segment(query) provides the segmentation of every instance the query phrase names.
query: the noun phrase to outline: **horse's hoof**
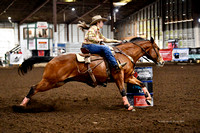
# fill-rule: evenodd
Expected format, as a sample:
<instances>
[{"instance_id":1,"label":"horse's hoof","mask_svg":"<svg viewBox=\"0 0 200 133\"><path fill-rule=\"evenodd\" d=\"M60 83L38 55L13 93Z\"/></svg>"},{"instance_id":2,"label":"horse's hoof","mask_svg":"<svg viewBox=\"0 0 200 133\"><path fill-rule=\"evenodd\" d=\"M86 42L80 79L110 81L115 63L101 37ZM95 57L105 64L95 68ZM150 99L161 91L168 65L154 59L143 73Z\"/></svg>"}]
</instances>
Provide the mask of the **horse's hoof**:
<instances>
[{"instance_id":1,"label":"horse's hoof","mask_svg":"<svg viewBox=\"0 0 200 133\"><path fill-rule=\"evenodd\" d=\"M146 103L149 105L153 104L152 103L152 101L151 100L147 100L146 98Z\"/></svg>"},{"instance_id":2,"label":"horse's hoof","mask_svg":"<svg viewBox=\"0 0 200 133\"><path fill-rule=\"evenodd\" d=\"M135 111L135 110L133 106L129 106L128 110L131 111Z\"/></svg>"},{"instance_id":3,"label":"horse's hoof","mask_svg":"<svg viewBox=\"0 0 200 133\"><path fill-rule=\"evenodd\" d=\"M130 111L134 111L132 112L136 111L134 108Z\"/></svg>"}]
</instances>

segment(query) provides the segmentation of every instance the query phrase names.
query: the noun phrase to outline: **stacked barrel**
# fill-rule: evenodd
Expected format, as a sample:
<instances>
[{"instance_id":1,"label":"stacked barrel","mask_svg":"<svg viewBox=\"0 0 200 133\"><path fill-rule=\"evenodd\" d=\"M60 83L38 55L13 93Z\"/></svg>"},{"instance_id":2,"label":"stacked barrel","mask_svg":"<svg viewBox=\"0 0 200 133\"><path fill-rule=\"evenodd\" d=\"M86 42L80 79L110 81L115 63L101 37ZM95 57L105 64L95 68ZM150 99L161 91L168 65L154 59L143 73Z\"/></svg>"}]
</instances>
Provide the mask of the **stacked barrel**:
<instances>
[{"instance_id":1,"label":"stacked barrel","mask_svg":"<svg viewBox=\"0 0 200 133\"><path fill-rule=\"evenodd\" d=\"M141 87L135 84L127 84L127 96L130 103L132 105L135 107L144 107L153 106L153 72L152 67L138 67L134 69L136 70L135 71L134 76L139 80L143 82L147 88L152 98L152 101L150 105L148 104L147 103L144 92L143 91Z\"/></svg>"}]
</instances>

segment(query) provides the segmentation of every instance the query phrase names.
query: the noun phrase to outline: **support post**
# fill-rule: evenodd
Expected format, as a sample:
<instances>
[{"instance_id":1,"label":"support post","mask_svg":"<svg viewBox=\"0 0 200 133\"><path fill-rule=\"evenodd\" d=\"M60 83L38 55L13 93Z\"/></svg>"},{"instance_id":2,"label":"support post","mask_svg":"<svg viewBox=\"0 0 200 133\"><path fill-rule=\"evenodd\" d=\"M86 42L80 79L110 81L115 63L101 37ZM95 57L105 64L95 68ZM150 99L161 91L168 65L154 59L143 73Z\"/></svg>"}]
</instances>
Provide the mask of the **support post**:
<instances>
[{"instance_id":1,"label":"support post","mask_svg":"<svg viewBox=\"0 0 200 133\"><path fill-rule=\"evenodd\" d=\"M111 21L111 31L114 31L114 23L113 10L113 0L110 0L110 7Z\"/></svg>"},{"instance_id":2,"label":"support post","mask_svg":"<svg viewBox=\"0 0 200 133\"><path fill-rule=\"evenodd\" d=\"M57 0L53 0L53 18L54 32L53 40L55 53L55 56L57 56L57 50L58 52L57 46L58 48L57 42L58 44L57 30Z\"/></svg>"}]
</instances>

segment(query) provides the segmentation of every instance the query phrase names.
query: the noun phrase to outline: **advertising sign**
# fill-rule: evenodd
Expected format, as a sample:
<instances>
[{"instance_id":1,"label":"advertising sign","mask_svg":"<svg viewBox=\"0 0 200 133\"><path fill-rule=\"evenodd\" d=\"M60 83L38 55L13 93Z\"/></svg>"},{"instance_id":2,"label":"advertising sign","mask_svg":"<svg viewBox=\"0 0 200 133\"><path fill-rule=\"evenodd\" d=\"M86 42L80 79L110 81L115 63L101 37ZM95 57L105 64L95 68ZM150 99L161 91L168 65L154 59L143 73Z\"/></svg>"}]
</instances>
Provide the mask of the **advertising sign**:
<instances>
[{"instance_id":1,"label":"advertising sign","mask_svg":"<svg viewBox=\"0 0 200 133\"><path fill-rule=\"evenodd\" d=\"M29 40L28 47L29 50L35 50L36 49L35 40Z\"/></svg>"},{"instance_id":2,"label":"advertising sign","mask_svg":"<svg viewBox=\"0 0 200 133\"><path fill-rule=\"evenodd\" d=\"M191 61L199 60L200 58L200 48L189 48L189 57L188 57L190 61L193 60Z\"/></svg>"},{"instance_id":3,"label":"advertising sign","mask_svg":"<svg viewBox=\"0 0 200 133\"><path fill-rule=\"evenodd\" d=\"M44 50L38 50L38 56L44 56L45 54Z\"/></svg>"},{"instance_id":4,"label":"advertising sign","mask_svg":"<svg viewBox=\"0 0 200 133\"><path fill-rule=\"evenodd\" d=\"M160 52L160 54L162 57L164 61L171 61L172 59L172 49L162 49L158 52Z\"/></svg>"},{"instance_id":5,"label":"advertising sign","mask_svg":"<svg viewBox=\"0 0 200 133\"><path fill-rule=\"evenodd\" d=\"M173 61L188 61L189 55L189 48L174 48L172 52L172 57Z\"/></svg>"},{"instance_id":6,"label":"advertising sign","mask_svg":"<svg viewBox=\"0 0 200 133\"><path fill-rule=\"evenodd\" d=\"M168 40L168 48L173 49L174 48L178 48L178 40ZM170 32L172 32L171 30ZM171 35L171 34L170 33L170 35Z\"/></svg>"},{"instance_id":7,"label":"advertising sign","mask_svg":"<svg viewBox=\"0 0 200 133\"><path fill-rule=\"evenodd\" d=\"M48 50L49 49L48 46L48 39L37 39L37 49L40 50Z\"/></svg>"},{"instance_id":8,"label":"advertising sign","mask_svg":"<svg viewBox=\"0 0 200 133\"><path fill-rule=\"evenodd\" d=\"M37 28L48 28L48 23L46 22L37 22Z\"/></svg>"},{"instance_id":9,"label":"advertising sign","mask_svg":"<svg viewBox=\"0 0 200 133\"><path fill-rule=\"evenodd\" d=\"M22 64L23 60L23 58L22 54L10 54L10 64Z\"/></svg>"},{"instance_id":10,"label":"advertising sign","mask_svg":"<svg viewBox=\"0 0 200 133\"><path fill-rule=\"evenodd\" d=\"M57 48L58 52L57 50L58 54L58 55L66 53L66 44L64 43L58 43L57 46L58 46ZM55 45L53 43L53 51L55 54Z\"/></svg>"}]
</instances>

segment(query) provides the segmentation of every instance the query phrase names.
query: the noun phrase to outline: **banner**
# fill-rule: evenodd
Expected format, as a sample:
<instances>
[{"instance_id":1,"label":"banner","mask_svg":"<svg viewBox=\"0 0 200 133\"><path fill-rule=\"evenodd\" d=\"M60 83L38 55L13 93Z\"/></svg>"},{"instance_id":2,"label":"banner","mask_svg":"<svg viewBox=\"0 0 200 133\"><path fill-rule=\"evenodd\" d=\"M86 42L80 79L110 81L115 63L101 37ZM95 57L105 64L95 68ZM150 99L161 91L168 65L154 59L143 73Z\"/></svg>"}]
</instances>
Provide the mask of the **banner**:
<instances>
[{"instance_id":1,"label":"banner","mask_svg":"<svg viewBox=\"0 0 200 133\"><path fill-rule=\"evenodd\" d=\"M22 64L23 60L23 58L22 54L10 54L10 64Z\"/></svg>"},{"instance_id":2,"label":"banner","mask_svg":"<svg viewBox=\"0 0 200 133\"><path fill-rule=\"evenodd\" d=\"M49 48L48 39L37 39L37 50L49 50Z\"/></svg>"},{"instance_id":3,"label":"banner","mask_svg":"<svg viewBox=\"0 0 200 133\"><path fill-rule=\"evenodd\" d=\"M38 56L44 56L45 54L44 50L38 50Z\"/></svg>"},{"instance_id":4,"label":"banner","mask_svg":"<svg viewBox=\"0 0 200 133\"><path fill-rule=\"evenodd\" d=\"M31 50L35 50L36 49L35 40L35 39L30 40L29 38L28 49Z\"/></svg>"},{"instance_id":5,"label":"banner","mask_svg":"<svg viewBox=\"0 0 200 133\"><path fill-rule=\"evenodd\" d=\"M188 61L189 55L189 48L174 48L172 52L173 61Z\"/></svg>"},{"instance_id":6,"label":"banner","mask_svg":"<svg viewBox=\"0 0 200 133\"><path fill-rule=\"evenodd\" d=\"M196 61L194 60L199 60L200 58L200 48L189 48L189 58L188 56L189 60Z\"/></svg>"},{"instance_id":7,"label":"banner","mask_svg":"<svg viewBox=\"0 0 200 133\"><path fill-rule=\"evenodd\" d=\"M164 61L171 61L172 59L172 49L162 49L158 52L160 52L160 54L162 57Z\"/></svg>"},{"instance_id":8,"label":"banner","mask_svg":"<svg viewBox=\"0 0 200 133\"><path fill-rule=\"evenodd\" d=\"M48 28L48 23L46 22L37 22L37 28L46 28L44 29Z\"/></svg>"}]
</instances>

